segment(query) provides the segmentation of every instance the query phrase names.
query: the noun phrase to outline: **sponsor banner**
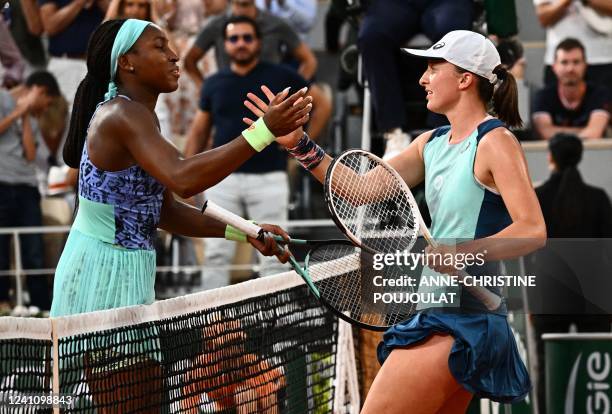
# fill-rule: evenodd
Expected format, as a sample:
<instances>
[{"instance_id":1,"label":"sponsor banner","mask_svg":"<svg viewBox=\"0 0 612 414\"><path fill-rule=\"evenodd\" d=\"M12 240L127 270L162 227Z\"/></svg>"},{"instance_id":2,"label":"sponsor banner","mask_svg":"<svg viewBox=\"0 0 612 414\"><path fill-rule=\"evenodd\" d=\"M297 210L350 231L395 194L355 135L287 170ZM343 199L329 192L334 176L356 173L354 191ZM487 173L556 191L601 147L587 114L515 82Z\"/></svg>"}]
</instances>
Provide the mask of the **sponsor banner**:
<instances>
[{"instance_id":1,"label":"sponsor banner","mask_svg":"<svg viewBox=\"0 0 612 414\"><path fill-rule=\"evenodd\" d=\"M548 413L571 414L612 414L612 334L608 333L601 334L546 334L542 336L545 343L546 365L546 400Z\"/></svg>"}]
</instances>

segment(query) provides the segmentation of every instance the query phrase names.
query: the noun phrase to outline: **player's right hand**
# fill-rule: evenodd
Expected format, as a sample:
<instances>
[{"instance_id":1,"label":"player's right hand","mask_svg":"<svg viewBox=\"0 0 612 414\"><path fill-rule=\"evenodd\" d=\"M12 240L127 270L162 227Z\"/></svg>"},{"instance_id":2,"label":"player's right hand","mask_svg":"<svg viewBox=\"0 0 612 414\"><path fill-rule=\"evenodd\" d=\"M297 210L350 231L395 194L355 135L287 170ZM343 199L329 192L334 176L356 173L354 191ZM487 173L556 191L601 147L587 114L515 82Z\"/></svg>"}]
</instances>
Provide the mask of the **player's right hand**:
<instances>
[{"instance_id":1,"label":"player's right hand","mask_svg":"<svg viewBox=\"0 0 612 414\"><path fill-rule=\"evenodd\" d=\"M289 92L287 88L275 96L267 87L262 86L262 90L268 99L269 103L267 104L253 93L247 95L247 99L244 103L255 116L259 117L263 116L265 124L275 137L282 137L289 134L302 127L309 120L310 112L312 108L312 97L306 96L307 88L303 88L287 98ZM243 118L243 121L249 125L254 122L251 118Z\"/></svg>"}]
</instances>

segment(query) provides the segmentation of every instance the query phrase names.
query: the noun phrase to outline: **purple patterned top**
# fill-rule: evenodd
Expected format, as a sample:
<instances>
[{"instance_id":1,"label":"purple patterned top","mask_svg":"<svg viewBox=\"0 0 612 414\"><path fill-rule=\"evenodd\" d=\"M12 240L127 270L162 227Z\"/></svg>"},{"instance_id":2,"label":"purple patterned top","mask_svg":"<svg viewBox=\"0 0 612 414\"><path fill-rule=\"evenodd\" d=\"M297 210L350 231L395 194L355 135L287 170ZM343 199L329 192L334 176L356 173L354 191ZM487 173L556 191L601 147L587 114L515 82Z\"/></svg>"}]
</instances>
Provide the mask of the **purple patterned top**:
<instances>
[{"instance_id":1,"label":"purple patterned top","mask_svg":"<svg viewBox=\"0 0 612 414\"><path fill-rule=\"evenodd\" d=\"M115 244L130 249L141 249L154 250L153 241L160 218L163 195L165 187L154 178L137 165L118 171L105 171L96 167L89 158L86 144L85 143L80 163L79 174L79 196L88 200L113 206L115 230Z\"/></svg>"}]
</instances>

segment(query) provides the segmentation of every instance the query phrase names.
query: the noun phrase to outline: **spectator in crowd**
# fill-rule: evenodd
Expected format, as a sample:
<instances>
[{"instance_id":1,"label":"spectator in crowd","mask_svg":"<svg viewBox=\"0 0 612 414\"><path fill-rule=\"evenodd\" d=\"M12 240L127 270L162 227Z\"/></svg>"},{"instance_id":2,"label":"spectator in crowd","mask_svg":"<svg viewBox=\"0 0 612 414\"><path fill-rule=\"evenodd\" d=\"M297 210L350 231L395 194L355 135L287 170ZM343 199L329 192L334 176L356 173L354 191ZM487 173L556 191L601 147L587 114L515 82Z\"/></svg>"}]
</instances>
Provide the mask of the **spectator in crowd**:
<instances>
[{"instance_id":1,"label":"spectator in crowd","mask_svg":"<svg viewBox=\"0 0 612 414\"><path fill-rule=\"evenodd\" d=\"M519 40L515 38L507 38L499 41L496 47L500 55L501 63L514 77L517 84L519 111L521 119L525 120L522 130L514 131L519 139L523 139L522 134L525 139L531 138L531 132L524 129L529 125L530 111L530 95L529 86L526 81L525 74L526 58L525 60L523 46Z\"/></svg>"},{"instance_id":2,"label":"spectator in crowd","mask_svg":"<svg viewBox=\"0 0 612 414\"><path fill-rule=\"evenodd\" d=\"M165 13L172 39L175 46L175 51L179 54L181 70L184 70L184 58L200 30L208 24L213 18L226 12L228 4L227 0L183 0L175 3L173 8ZM198 107L199 88L190 76L182 76L179 80L179 87L174 93L165 95L161 98L167 102L171 112L172 136L184 136L187 132ZM200 71L205 78L217 72L217 65L215 59L215 51L211 49L199 60L198 65Z\"/></svg>"},{"instance_id":3,"label":"spectator in crowd","mask_svg":"<svg viewBox=\"0 0 612 414\"><path fill-rule=\"evenodd\" d=\"M553 70L558 80L556 85L546 86L536 94L534 102L532 120L534 129L542 139L548 139L560 132L575 134L582 138L593 139L602 137L604 133L610 117L607 107L608 95L605 88L585 81L585 74L587 67L584 47L577 39L569 38L562 41L556 48Z\"/></svg>"},{"instance_id":4,"label":"spectator in crowd","mask_svg":"<svg viewBox=\"0 0 612 414\"><path fill-rule=\"evenodd\" d=\"M433 42L437 41L449 31L461 29L471 29L473 18L473 0L439 0L427 2L415 0L389 0L387 1L373 1L367 10L359 35L358 44L363 60L366 76L371 90L377 130L382 133L386 141L385 157L389 158L398 153L410 143L411 137L404 131L406 123L406 110L401 85L399 61L400 48L416 34L423 33Z\"/></svg>"},{"instance_id":5,"label":"spectator in crowd","mask_svg":"<svg viewBox=\"0 0 612 414\"><path fill-rule=\"evenodd\" d=\"M608 0L533 0L540 23L546 30L546 47L544 76L546 85L554 85L556 80L553 65L555 61L556 48L559 43L569 37L578 39L585 47L589 65L586 77L588 81L602 85L612 91L612 33L603 33L596 23L591 23L588 17L588 13L599 13L603 15L612 16L612 3Z\"/></svg>"},{"instance_id":6,"label":"spectator in crowd","mask_svg":"<svg viewBox=\"0 0 612 414\"><path fill-rule=\"evenodd\" d=\"M535 190L539 199L545 219L549 237L570 238L607 238L612 237L612 206L605 190L585 184L577 167L582 158L583 148L582 142L574 134L558 133L549 142L549 163L552 173L549 179Z\"/></svg>"},{"instance_id":7,"label":"spectator in crowd","mask_svg":"<svg viewBox=\"0 0 612 414\"><path fill-rule=\"evenodd\" d=\"M38 118L38 123L41 135L43 145L38 145L36 164L39 176L39 189L42 195L50 195L58 193L56 188L50 188L49 186L54 187L57 183L53 182L49 182L49 175L51 167L65 167L61 155L61 148L63 144L67 125L68 111L68 104L66 100L63 96L59 95L54 97L52 102L48 109ZM65 188L63 192L71 190Z\"/></svg>"},{"instance_id":8,"label":"spectator in crowd","mask_svg":"<svg viewBox=\"0 0 612 414\"><path fill-rule=\"evenodd\" d=\"M155 22L157 24L164 27L166 22L160 22L158 11L158 2L152 2L152 0L110 0L110 2L104 20L107 20L121 18L131 18Z\"/></svg>"},{"instance_id":9,"label":"spectator in crowd","mask_svg":"<svg viewBox=\"0 0 612 414\"><path fill-rule=\"evenodd\" d=\"M496 47L498 52L500 55L501 64L517 79L524 79L525 66L526 62L524 55L524 47L518 39L510 38L508 39L503 39L498 42Z\"/></svg>"},{"instance_id":10,"label":"spectator in crowd","mask_svg":"<svg viewBox=\"0 0 612 414\"><path fill-rule=\"evenodd\" d=\"M25 84L10 91L0 90L0 227L27 226L40 226L42 222L38 185L34 163L39 132L36 118L49 106L55 96L59 96L59 87L54 77L49 72L35 72L26 79ZM27 270L43 268L43 247L41 234L20 235L23 268ZM31 304L42 310L50 310L50 300L47 279L43 276L29 276L27 283ZM0 270L8 270L10 263L10 236L2 235L0 239ZM0 302L8 302L9 278L0 276Z\"/></svg>"},{"instance_id":11,"label":"spectator in crowd","mask_svg":"<svg viewBox=\"0 0 612 414\"><path fill-rule=\"evenodd\" d=\"M87 71L85 58L87 45L90 36L102 21L108 6L108 0L38 0L40 7L40 12L44 30L49 37L48 52L50 56L48 69L57 79L62 93L66 98L71 108L79 84L84 77Z\"/></svg>"},{"instance_id":12,"label":"spectator in crowd","mask_svg":"<svg viewBox=\"0 0 612 414\"><path fill-rule=\"evenodd\" d=\"M255 0L231 0L231 16L246 16L256 21L261 33L261 60L280 64L288 55L299 62L298 73L306 80L312 80L316 70L317 62L315 57L308 45L301 40L296 33L284 20L256 7ZM198 35L195 42L187 53L184 63L185 69L200 88L203 82L203 77L196 64L208 49L214 46L218 69L229 67L230 60L225 49L225 43L223 29L228 16L219 16L210 21ZM315 140L322 133L331 115L332 107L330 99L326 96L321 88L313 83L309 92L313 99L314 110L310 121L310 134Z\"/></svg>"},{"instance_id":13,"label":"spectator in crowd","mask_svg":"<svg viewBox=\"0 0 612 414\"><path fill-rule=\"evenodd\" d=\"M256 7L255 0L231 0L231 15L238 16L246 16L256 21L262 33L261 52L261 59L274 63L282 63L284 56L283 50L300 62L299 72L301 76L308 80L312 79L316 71L317 63L315 56L307 45L301 41L295 31L284 20ZM203 81L202 75L197 67L197 63L207 50L215 46L216 59L219 68L229 67L230 59L225 50L223 28L226 20L226 16L219 16L209 22L199 34L194 44L189 50L185 59L185 69L199 87Z\"/></svg>"},{"instance_id":14,"label":"spectator in crowd","mask_svg":"<svg viewBox=\"0 0 612 414\"><path fill-rule=\"evenodd\" d=\"M575 135L561 133L554 136L549 142L548 160L552 173L549 179L536 189L537 194L543 213L549 238L612 238L612 205L608 196L603 189L591 186L584 182L577 167L582 158L583 144ZM544 344L541 338L541 334L567 332L573 323L579 332L610 332L610 320L608 315L588 314L588 303L582 295L581 284L587 282L585 275L576 276L571 269L562 265L563 260L553 253L555 250L549 247L535 254L532 260L538 270L531 274L537 274L539 288L543 293L534 304L543 308L531 314L536 336L538 379L538 403L541 413L546 413L545 404L545 369ZM609 256L609 251L598 252L603 243L592 244L587 241L589 261L597 261L599 256ZM585 249L577 244L576 251ZM571 242L566 240L555 244L563 243L567 244Z\"/></svg>"},{"instance_id":15,"label":"spectator in crowd","mask_svg":"<svg viewBox=\"0 0 612 414\"><path fill-rule=\"evenodd\" d=\"M15 43L9 30L6 24L2 18L0 18L0 62L4 68L4 73L2 77L2 85L7 88L15 86L22 81L25 68L25 63L21 54Z\"/></svg>"},{"instance_id":16,"label":"spectator in crowd","mask_svg":"<svg viewBox=\"0 0 612 414\"><path fill-rule=\"evenodd\" d=\"M292 70L283 66L261 61L260 57L262 41L260 31L255 21L245 16L234 16L226 20L223 30L225 42L225 50L230 59L230 67L221 70L206 81L201 94L200 109L196 115L188 137L185 155L191 156L206 149L211 128L215 128L212 146L216 148L225 144L241 132L243 118L249 117L249 110L242 105L248 93L259 89L261 85L268 85L276 94L289 86L294 92L307 86L307 82ZM277 145L271 145L245 163L227 178L207 191L206 196L221 206L240 215L244 215L259 221L282 222L287 220L289 194L287 172L287 154ZM205 264L214 266L225 265L232 262L236 243L211 239L206 241ZM204 283L208 289L229 284L229 271L216 269ZM273 259L264 261L264 275L278 270L278 262Z\"/></svg>"},{"instance_id":17,"label":"spectator in crowd","mask_svg":"<svg viewBox=\"0 0 612 414\"><path fill-rule=\"evenodd\" d=\"M14 39L22 54L29 66L34 70L43 68L47 65L47 60L41 37L43 29L39 8L36 0L9 0L10 10L10 29Z\"/></svg>"},{"instance_id":18,"label":"spectator in crowd","mask_svg":"<svg viewBox=\"0 0 612 414\"><path fill-rule=\"evenodd\" d=\"M303 41L307 41L308 35L316 22L317 12L317 4L316 0L256 0L256 7L261 10L265 10L276 16L280 17L290 24L298 33Z\"/></svg>"}]
</instances>

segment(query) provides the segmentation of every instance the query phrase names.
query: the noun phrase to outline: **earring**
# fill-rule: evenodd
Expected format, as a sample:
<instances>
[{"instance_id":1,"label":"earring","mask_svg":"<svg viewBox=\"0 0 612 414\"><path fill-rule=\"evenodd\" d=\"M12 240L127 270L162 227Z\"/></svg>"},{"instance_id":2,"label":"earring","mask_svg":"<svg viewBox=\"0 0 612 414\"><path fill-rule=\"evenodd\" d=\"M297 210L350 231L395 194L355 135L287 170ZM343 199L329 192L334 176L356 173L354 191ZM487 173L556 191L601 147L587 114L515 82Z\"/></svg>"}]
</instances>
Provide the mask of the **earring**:
<instances>
[{"instance_id":1,"label":"earring","mask_svg":"<svg viewBox=\"0 0 612 414\"><path fill-rule=\"evenodd\" d=\"M134 73L135 70L134 67L130 67L129 69L130 73Z\"/></svg>"}]
</instances>

